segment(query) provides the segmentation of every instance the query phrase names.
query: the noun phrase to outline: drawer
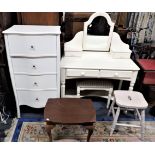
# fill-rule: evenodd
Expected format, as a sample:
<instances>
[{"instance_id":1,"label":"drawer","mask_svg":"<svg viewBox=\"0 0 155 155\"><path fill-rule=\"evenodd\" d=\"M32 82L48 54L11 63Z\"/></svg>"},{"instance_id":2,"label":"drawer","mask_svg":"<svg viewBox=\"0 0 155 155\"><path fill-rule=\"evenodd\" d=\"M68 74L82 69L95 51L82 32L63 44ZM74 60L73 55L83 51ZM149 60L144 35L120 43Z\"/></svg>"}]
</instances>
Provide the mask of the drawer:
<instances>
[{"instance_id":1,"label":"drawer","mask_svg":"<svg viewBox=\"0 0 155 155\"><path fill-rule=\"evenodd\" d=\"M8 36L9 46L9 50L11 55L25 55L27 56L36 54L38 55L52 54L56 55L56 36L48 35L10 35Z\"/></svg>"},{"instance_id":2,"label":"drawer","mask_svg":"<svg viewBox=\"0 0 155 155\"><path fill-rule=\"evenodd\" d=\"M19 73L20 75L20 73L27 74L37 74L50 73L55 74L57 69L56 70L57 65L56 67L57 61L56 63L57 59L55 58L30 58L32 59L28 58L14 58L10 59L12 60L13 69L15 74Z\"/></svg>"},{"instance_id":3,"label":"drawer","mask_svg":"<svg viewBox=\"0 0 155 155\"><path fill-rule=\"evenodd\" d=\"M74 77L78 76L76 77L86 77L84 76L89 77L98 77L99 75L99 70L87 70L73 69L67 69L66 75L69 77L69 76L72 77L72 76Z\"/></svg>"},{"instance_id":4,"label":"drawer","mask_svg":"<svg viewBox=\"0 0 155 155\"><path fill-rule=\"evenodd\" d=\"M27 105L31 107L38 108L45 107L46 103L49 97L50 98L54 98L58 97L57 94L57 92L53 90L54 91L49 90L51 91L17 91L17 95L19 103L19 105Z\"/></svg>"},{"instance_id":5,"label":"drawer","mask_svg":"<svg viewBox=\"0 0 155 155\"><path fill-rule=\"evenodd\" d=\"M106 77L105 78L107 77L118 78L122 77L120 78L130 78L132 75L132 71L115 71L111 70L113 71L107 70L101 70L100 72L100 76L102 77Z\"/></svg>"},{"instance_id":6,"label":"drawer","mask_svg":"<svg viewBox=\"0 0 155 155\"><path fill-rule=\"evenodd\" d=\"M56 89L57 87L57 76L55 75L45 75L37 76L21 75L15 75L15 80L16 88L19 89L33 89L31 90L35 89L33 90L38 89Z\"/></svg>"}]
</instances>

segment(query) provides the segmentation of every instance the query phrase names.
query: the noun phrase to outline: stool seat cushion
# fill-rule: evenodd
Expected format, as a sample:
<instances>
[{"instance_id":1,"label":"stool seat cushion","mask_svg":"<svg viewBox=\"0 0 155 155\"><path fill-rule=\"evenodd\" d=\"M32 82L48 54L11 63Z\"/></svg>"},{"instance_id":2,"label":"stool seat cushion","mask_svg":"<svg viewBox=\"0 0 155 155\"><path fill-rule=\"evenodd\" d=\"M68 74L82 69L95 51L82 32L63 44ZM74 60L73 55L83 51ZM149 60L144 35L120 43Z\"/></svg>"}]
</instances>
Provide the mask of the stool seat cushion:
<instances>
[{"instance_id":1,"label":"stool seat cushion","mask_svg":"<svg viewBox=\"0 0 155 155\"><path fill-rule=\"evenodd\" d=\"M146 109L148 105L148 104L145 99L141 93L136 91L122 90L116 90L115 92L114 90L114 95L116 100L116 104L121 107L128 108L132 108L130 109L134 108L141 109Z\"/></svg>"}]
</instances>

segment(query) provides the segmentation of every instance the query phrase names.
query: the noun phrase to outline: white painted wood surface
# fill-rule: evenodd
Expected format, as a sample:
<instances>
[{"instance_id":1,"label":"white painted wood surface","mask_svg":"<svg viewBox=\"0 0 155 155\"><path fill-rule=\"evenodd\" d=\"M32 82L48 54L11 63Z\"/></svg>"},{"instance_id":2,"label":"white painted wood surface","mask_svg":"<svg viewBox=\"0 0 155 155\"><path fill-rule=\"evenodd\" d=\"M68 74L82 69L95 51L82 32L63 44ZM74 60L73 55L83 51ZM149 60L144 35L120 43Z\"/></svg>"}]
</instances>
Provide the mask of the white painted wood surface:
<instances>
[{"instance_id":1,"label":"white painted wood surface","mask_svg":"<svg viewBox=\"0 0 155 155\"><path fill-rule=\"evenodd\" d=\"M119 89L121 89L122 82L123 80L130 81L130 83L129 90L133 90L134 85L136 80L139 69L139 67L130 59L131 51L129 48L129 45L125 44L120 38L120 37L116 32L110 31L110 36L111 38L109 50L106 51L102 49L95 50L96 46L100 46L99 40L98 40L95 35L94 40L89 47L91 49L85 49L83 45L85 44L85 36L88 34L85 34L86 30L85 31L86 27L84 27L84 31L81 31L76 34L74 38L70 41L65 43L64 48L65 53L64 56L61 60L61 97L68 97L68 96L65 95L66 84L66 80L69 79L95 78L99 78L116 79L121 81L119 85ZM85 23L87 26L93 18L101 15L106 17L109 24L110 22L110 24L112 28L113 24L109 18L110 17L105 14L107 13L96 13L90 17L92 18ZM77 97L74 95L69 95L69 97L75 97Z\"/></svg>"},{"instance_id":2,"label":"white painted wood surface","mask_svg":"<svg viewBox=\"0 0 155 155\"><path fill-rule=\"evenodd\" d=\"M42 35L41 34L45 35L46 34L50 34L59 35L61 33L60 28L60 26L44 26L40 25L42 26L36 25L13 25L13 26L2 32L5 34L18 34L25 35L23 34L36 35L34 34L38 35Z\"/></svg>"},{"instance_id":3,"label":"white painted wood surface","mask_svg":"<svg viewBox=\"0 0 155 155\"><path fill-rule=\"evenodd\" d=\"M14 69L14 73L17 74L29 74L33 75L46 74L56 74L57 72L57 57L50 57L42 58L44 57L36 58L30 58L32 57L28 58L22 57L14 58L14 57L10 60L12 60L12 64Z\"/></svg>"},{"instance_id":4,"label":"white painted wood surface","mask_svg":"<svg viewBox=\"0 0 155 155\"><path fill-rule=\"evenodd\" d=\"M123 42L118 34L115 32L112 33L112 37L109 51L105 51L101 50L100 51L90 50L84 50L83 47L83 43L84 31L79 31L71 41L65 43L64 49L65 51L65 56L69 56L74 57L81 56L85 53L94 53L92 52L99 53L107 53L112 58L117 59L115 58L122 59L129 59L132 51L129 49L129 45ZM97 39L95 39L94 44L97 45L98 45L98 43ZM93 44L92 42L91 46L93 46ZM102 55L103 54L99 55L102 56ZM105 56L104 54L103 56Z\"/></svg>"},{"instance_id":5,"label":"white painted wood surface","mask_svg":"<svg viewBox=\"0 0 155 155\"><path fill-rule=\"evenodd\" d=\"M56 75L50 75L52 74L46 75L34 76L28 75L24 75L20 74L22 75L17 75L13 76L15 77L16 88L19 89L31 89L35 90L42 89L46 90L47 89L53 88L57 89L57 83L56 85L57 77Z\"/></svg>"},{"instance_id":6,"label":"white painted wood surface","mask_svg":"<svg viewBox=\"0 0 155 155\"><path fill-rule=\"evenodd\" d=\"M145 110L148 106L148 104L143 96L140 92L135 91L119 90L115 90L114 93L114 99L112 104L111 105L108 115L112 112L113 116L113 121L110 133L110 137L112 135L115 129L116 125L122 126L135 127L140 127L141 129L141 139L144 140L145 126ZM120 113L121 110L125 110L123 109L128 110L135 110L137 113L139 117L140 123L139 123L140 125L131 124L123 123L118 122L118 120ZM115 105L115 103L117 108L116 112L114 111Z\"/></svg>"},{"instance_id":7,"label":"white painted wood surface","mask_svg":"<svg viewBox=\"0 0 155 155\"><path fill-rule=\"evenodd\" d=\"M94 52L90 53L87 53L87 57L86 55L85 57L86 53L84 55L83 53L81 57L68 57L66 56L61 59L61 88L63 93L65 92L65 84L67 79L73 79L80 78L78 79L87 78L97 78L116 79L122 81L122 80L129 81L130 81L130 83L129 90L133 90L134 85L136 81L137 76L139 69L139 67L130 59L115 59L111 57L106 53L95 54ZM60 95L65 98L64 94ZM94 56L91 55L93 54ZM98 54L98 58L97 56Z\"/></svg>"},{"instance_id":8,"label":"white painted wood surface","mask_svg":"<svg viewBox=\"0 0 155 155\"><path fill-rule=\"evenodd\" d=\"M83 50L87 50L100 51L109 51L112 37L114 27L114 23L111 20L110 16L106 13L101 13L97 12L99 13L95 13L91 15L88 21L84 22L84 30L83 34L84 32L83 41ZM92 22L96 17L100 16L101 16L105 18L110 27L109 34L108 36L104 36L92 35L87 34L88 25L92 23Z\"/></svg>"},{"instance_id":9,"label":"white painted wood surface","mask_svg":"<svg viewBox=\"0 0 155 155\"><path fill-rule=\"evenodd\" d=\"M28 91L22 90L18 91L17 89L17 94L19 103L19 107L21 105L25 105L36 108L40 108L45 107L46 103L48 98L53 98L51 97L56 98L57 96L57 91L53 90L54 91L50 90L45 90L43 91L39 90L40 91L34 90L36 91L30 90L26 90Z\"/></svg>"},{"instance_id":10,"label":"white painted wood surface","mask_svg":"<svg viewBox=\"0 0 155 155\"><path fill-rule=\"evenodd\" d=\"M51 54L55 54L56 56L56 35L52 35L48 34L49 35L9 35L8 37L10 53L12 55L28 55Z\"/></svg>"},{"instance_id":11,"label":"white painted wood surface","mask_svg":"<svg viewBox=\"0 0 155 155\"><path fill-rule=\"evenodd\" d=\"M20 105L25 105L36 108L40 108L44 107L46 103L48 98L53 98L60 97L60 26L42 26L32 25L34 26L28 25L15 25L10 28L4 31L3 32L5 36L5 41L7 52L7 56L9 67L11 79L16 100L17 110L17 117L20 117Z\"/></svg>"}]
</instances>

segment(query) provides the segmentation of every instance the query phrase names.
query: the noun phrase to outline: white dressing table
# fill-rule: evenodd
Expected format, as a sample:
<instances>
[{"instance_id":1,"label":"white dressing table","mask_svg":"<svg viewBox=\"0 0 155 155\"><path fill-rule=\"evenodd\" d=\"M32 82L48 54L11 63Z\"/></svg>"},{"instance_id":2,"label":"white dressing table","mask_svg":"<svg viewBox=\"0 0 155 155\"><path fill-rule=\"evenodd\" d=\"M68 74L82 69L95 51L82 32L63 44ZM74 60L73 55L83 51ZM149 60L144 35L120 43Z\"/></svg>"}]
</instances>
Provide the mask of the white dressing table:
<instances>
[{"instance_id":1,"label":"white dressing table","mask_svg":"<svg viewBox=\"0 0 155 155\"><path fill-rule=\"evenodd\" d=\"M130 58L131 50L129 49L129 45L126 44L122 42L118 34L114 32L113 33L113 28L114 24L111 20L108 14L104 13L95 13L90 17L88 21L84 23L84 31L78 32L72 40L66 43L65 44L64 48L65 54L63 58L62 56L61 63L61 97L72 97L72 95L69 96L65 94L66 80L69 79L95 78L117 79L121 81L119 87L120 90L121 86L123 80L130 81L129 91L130 90L132 90L136 80L139 68ZM96 16L102 16L107 19L107 21L110 26L109 36L105 36L110 38L107 39L107 44L104 42L105 48L104 47L102 43L102 36L95 36L91 35L91 36L86 33L86 28L92 21ZM94 43L94 47L93 50L91 50L93 46ZM109 48L107 51L107 45L109 46ZM105 39L103 35L103 42ZM89 40L90 36L92 38ZM100 40L99 42L97 41ZM110 45L109 43L110 40Z\"/></svg>"}]
</instances>

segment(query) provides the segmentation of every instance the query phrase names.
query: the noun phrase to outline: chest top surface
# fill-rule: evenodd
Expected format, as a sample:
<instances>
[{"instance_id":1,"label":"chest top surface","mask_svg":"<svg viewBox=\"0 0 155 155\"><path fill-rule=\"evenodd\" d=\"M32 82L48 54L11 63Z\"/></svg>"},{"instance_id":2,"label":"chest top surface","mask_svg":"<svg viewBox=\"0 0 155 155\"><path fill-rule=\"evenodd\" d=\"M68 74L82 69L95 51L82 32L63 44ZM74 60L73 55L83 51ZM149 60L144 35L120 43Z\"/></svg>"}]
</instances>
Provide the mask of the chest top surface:
<instances>
[{"instance_id":1,"label":"chest top surface","mask_svg":"<svg viewBox=\"0 0 155 155\"><path fill-rule=\"evenodd\" d=\"M11 27L4 31L2 32L5 34L33 34L31 35L36 34L52 34L59 35L61 33L60 30L60 26L44 26L40 25L42 26L38 25L15 25Z\"/></svg>"}]
</instances>

